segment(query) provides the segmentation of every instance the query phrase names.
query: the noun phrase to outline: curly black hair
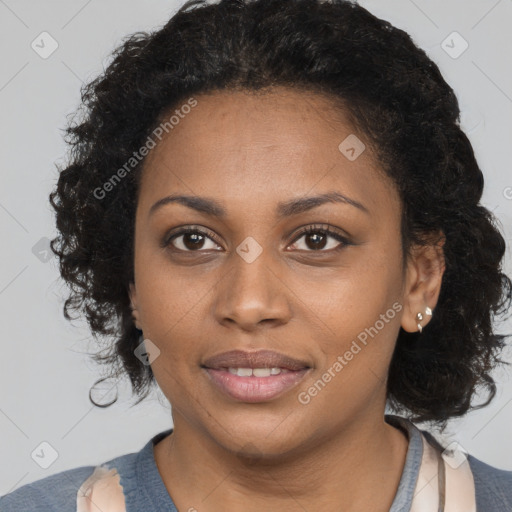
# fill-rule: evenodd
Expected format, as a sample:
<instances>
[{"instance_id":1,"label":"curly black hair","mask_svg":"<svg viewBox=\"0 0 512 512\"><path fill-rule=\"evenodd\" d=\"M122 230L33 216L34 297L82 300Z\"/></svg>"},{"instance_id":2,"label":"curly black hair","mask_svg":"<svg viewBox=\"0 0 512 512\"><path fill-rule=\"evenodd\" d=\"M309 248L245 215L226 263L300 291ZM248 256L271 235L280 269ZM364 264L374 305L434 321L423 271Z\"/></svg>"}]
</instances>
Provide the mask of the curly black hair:
<instances>
[{"instance_id":1,"label":"curly black hair","mask_svg":"<svg viewBox=\"0 0 512 512\"><path fill-rule=\"evenodd\" d=\"M435 314L421 334L400 330L389 371L387 388L388 404L414 421L442 422L488 404L497 392L491 372L502 361L499 356L508 335L498 335L493 329L494 316L508 311L512 300L512 281L500 270L506 244L493 214L479 203L483 190L483 177L469 140L461 129L458 100L433 61L413 42L409 35L350 0L222 0L215 4L194 0L183 5L162 28L151 32L137 32L124 39L112 55L112 61L101 75L82 87L82 103L64 133L70 147L69 160L59 171L59 179L49 199L56 212L57 237L50 244L59 259L60 273L71 289L64 306L64 316L69 320L71 311L84 313L94 337L107 337L106 355L94 354L95 360L107 365L113 378L127 374L140 402L147 396L155 380L150 366L142 364L134 354L141 332L133 323L128 284L134 280L134 224L143 159L133 157L154 136L156 127L178 106L197 95L219 90L263 91L277 85L330 95L333 107L342 104L353 125L365 135L383 170L395 182L402 204L402 250L406 256L413 244L432 243L432 234L441 233L444 238L445 271ZM486 402L475 407L471 400L482 386L488 396Z\"/></svg>"}]
</instances>

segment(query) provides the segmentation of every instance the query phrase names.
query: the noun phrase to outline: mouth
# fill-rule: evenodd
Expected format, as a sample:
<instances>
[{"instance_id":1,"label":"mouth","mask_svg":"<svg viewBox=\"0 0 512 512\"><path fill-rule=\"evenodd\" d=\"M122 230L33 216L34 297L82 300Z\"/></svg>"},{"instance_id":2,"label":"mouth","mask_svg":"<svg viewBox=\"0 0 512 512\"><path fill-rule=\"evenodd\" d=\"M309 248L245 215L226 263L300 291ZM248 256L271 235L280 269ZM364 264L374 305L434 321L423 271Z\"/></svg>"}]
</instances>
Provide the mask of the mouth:
<instances>
[{"instance_id":1,"label":"mouth","mask_svg":"<svg viewBox=\"0 0 512 512\"><path fill-rule=\"evenodd\" d=\"M263 350L255 352L250 352L235 350L217 355L206 360L202 367L207 374L212 384L225 395L234 400L251 403L268 401L278 397L297 385L311 368L307 362L269 350Z\"/></svg>"}]
</instances>

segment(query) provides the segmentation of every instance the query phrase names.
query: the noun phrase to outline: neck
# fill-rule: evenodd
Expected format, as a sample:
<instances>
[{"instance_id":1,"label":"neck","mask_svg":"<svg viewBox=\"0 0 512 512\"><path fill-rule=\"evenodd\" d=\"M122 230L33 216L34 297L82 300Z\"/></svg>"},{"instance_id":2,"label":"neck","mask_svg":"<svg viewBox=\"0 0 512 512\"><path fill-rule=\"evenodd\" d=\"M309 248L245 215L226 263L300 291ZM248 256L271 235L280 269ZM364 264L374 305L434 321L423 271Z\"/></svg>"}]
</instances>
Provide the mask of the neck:
<instances>
[{"instance_id":1,"label":"neck","mask_svg":"<svg viewBox=\"0 0 512 512\"><path fill-rule=\"evenodd\" d=\"M404 433L384 421L384 417L359 418L332 436L319 437L305 446L274 458L254 458L233 454L176 415L173 433L154 447L155 459L162 478L178 510L203 510L228 512L242 510L249 512L264 510L298 511L308 510L339 511L341 503L345 512L360 510L389 511L398 487L405 462L408 442Z\"/></svg>"}]
</instances>

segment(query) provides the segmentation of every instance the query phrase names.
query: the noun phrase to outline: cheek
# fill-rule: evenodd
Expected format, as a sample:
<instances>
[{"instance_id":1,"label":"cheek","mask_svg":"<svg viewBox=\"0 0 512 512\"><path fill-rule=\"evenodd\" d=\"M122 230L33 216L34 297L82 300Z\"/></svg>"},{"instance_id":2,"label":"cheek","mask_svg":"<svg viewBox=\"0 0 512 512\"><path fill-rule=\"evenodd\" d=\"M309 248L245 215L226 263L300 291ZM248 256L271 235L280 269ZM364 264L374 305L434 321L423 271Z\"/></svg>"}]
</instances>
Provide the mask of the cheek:
<instances>
[{"instance_id":1,"label":"cheek","mask_svg":"<svg viewBox=\"0 0 512 512\"><path fill-rule=\"evenodd\" d=\"M358 263L351 268L342 269L326 278L299 282L295 283L294 291L298 296L303 297L304 304L303 313L308 315L313 325L317 326L324 335L323 339L324 349L331 354L342 349L344 345L372 326L399 298L400 283L397 279L397 273L390 263L382 264L378 260L361 257ZM388 316L394 315L393 309Z\"/></svg>"},{"instance_id":2,"label":"cheek","mask_svg":"<svg viewBox=\"0 0 512 512\"><path fill-rule=\"evenodd\" d=\"M206 271L203 276L197 276L197 268L181 269L170 264L164 253L157 249L152 254L148 251L140 253L140 257L136 262L137 290L137 298L142 322L155 338L164 342L175 330L184 329L185 325L192 330L200 316L200 310L211 293L213 283Z\"/></svg>"},{"instance_id":3,"label":"cheek","mask_svg":"<svg viewBox=\"0 0 512 512\"><path fill-rule=\"evenodd\" d=\"M161 282L158 287L149 289L142 312L143 324L147 329L147 336L154 338L154 342L163 349L176 351L198 339L198 335L205 336L201 329L204 324L204 313L200 312L201 302L207 299L196 291L189 293L175 288L176 284L174 281L172 289L163 287Z\"/></svg>"},{"instance_id":4,"label":"cheek","mask_svg":"<svg viewBox=\"0 0 512 512\"><path fill-rule=\"evenodd\" d=\"M314 402L321 414L329 416L332 421L337 421L340 411L350 415L356 414L362 403L368 404L384 392L389 367L400 325L399 320L399 311L402 305L397 301L387 304L372 297L372 302L351 303L352 311L348 312L340 306L337 313L323 320L330 323L330 335L316 340L323 353L321 363L308 383L299 390L299 401L303 404Z\"/></svg>"},{"instance_id":5,"label":"cheek","mask_svg":"<svg viewBox=\"0 0 512 512\"><path fill-rule=\"evenodd\" d=\"M395 272L389 264L386 268L376 264L366 268L358 275L329 284L322 293L314 293L308 297L316 304L316 310L319 320L315 323L321 327L321 331L315 340L322 353L321 363L312 382L314 389L308 388L313 393L322 394L322 398L316 399L317 404L326 403L337 404L343 408L350 407L366 401L369 402L376 393L380 393L385 385L389 366L400 326L400 313L402 306L398 292L400 283L395 280ZM309 392L306 388L306 394L303 398L308 401Z\"/></svg>"}]
</instances>

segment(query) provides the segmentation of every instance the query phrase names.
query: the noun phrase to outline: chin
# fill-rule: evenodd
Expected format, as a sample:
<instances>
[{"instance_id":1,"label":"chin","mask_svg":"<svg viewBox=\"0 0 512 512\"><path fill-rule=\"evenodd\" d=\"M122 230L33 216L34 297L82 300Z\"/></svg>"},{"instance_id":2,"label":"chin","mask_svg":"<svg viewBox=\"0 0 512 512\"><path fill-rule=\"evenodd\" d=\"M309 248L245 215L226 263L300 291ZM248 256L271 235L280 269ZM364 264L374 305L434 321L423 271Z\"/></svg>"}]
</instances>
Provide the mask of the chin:
<instances>
[{"instance_id":1,"label":"chin","mask_svg":"<svg viewBox=\"0 0 512 512\"><path fill-rule=\"evenodd\" d=\"M277 417L269 418L267 414L263 420L251 415L244 419L242 413L222 425L217 424L211 425L213 429L209 433L216 443L224 449L249 463L259 463L270 462L280 459L291 457L298 452L303 450L307 442L305 429L296 424L292 425L286 420L287 416L282 414Z\"/></svg>"}]
</instances>

